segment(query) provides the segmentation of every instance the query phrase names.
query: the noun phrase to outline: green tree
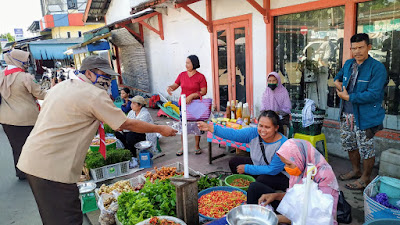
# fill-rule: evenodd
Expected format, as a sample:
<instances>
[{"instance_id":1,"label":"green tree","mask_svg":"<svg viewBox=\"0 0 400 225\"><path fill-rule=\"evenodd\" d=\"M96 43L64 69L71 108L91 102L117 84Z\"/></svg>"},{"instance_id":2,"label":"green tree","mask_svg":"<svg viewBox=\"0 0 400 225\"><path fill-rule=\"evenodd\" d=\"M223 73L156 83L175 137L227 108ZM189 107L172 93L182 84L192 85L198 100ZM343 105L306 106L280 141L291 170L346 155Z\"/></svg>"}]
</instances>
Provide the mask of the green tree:
<instances>
[{"instance_id":1,"label":"green tree","mask_svg":"<svg viewBox=\"0 0 400 225\"><path fill-rule=\"evenodd\" d=\"M8 42L13 42L15 41L15 37L10 34L11 33L8 33L4 34L0 34L0 39L7 39ZM1 45L0 47L0 53L2 50Z\"/></svg>"}]
</instances>

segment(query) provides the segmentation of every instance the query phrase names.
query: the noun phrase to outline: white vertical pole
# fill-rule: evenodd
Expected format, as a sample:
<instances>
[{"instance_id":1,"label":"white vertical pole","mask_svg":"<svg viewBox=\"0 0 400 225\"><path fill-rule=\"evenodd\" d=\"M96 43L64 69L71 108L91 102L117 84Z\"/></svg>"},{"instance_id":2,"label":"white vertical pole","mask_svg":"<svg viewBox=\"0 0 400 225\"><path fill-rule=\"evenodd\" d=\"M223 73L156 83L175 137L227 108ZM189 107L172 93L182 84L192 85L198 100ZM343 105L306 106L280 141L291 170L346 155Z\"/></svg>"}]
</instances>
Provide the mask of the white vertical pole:
<instances>
[{"instance_id":1,"label":"white vertical pole","mask_svg":"<svg viewBox=\"0 0 400 225\"><path fill-rule=\"evenodd\" d=\"M306 170L307 174L306 179L305 194L304 203L305 207L303 208L303 212L301 220L301 225L306 225L306 221L308 216L308 208L310 192L310 185L312 181L312 176L315 176L317 171L316 166L315 168L314 164L308 163L307 166Z\"/></svg>"},{"instance_id":2,"label":"white vertical pole","mask_svg":"<svg viewBox=\"0 0 400 225\"><path fill-rule=\"evenodd\" d=\"M183 155L184 173L184 178L189 178L188 156L188 142L187 127L186 100L186 95L184 94L182 95L181 96L181 105L182 125L182 130L183 150Z\"/></svg>"}]
</instances>

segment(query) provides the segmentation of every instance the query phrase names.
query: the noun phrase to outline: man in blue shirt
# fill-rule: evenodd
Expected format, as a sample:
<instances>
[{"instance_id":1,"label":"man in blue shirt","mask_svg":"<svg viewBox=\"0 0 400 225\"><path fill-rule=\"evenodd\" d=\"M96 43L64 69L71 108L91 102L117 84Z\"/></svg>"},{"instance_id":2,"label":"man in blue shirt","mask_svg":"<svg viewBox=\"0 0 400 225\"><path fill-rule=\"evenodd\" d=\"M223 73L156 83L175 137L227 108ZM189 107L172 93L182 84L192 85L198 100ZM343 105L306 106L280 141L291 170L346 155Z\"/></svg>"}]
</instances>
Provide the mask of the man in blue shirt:
<instances>
[{"instance_id":1,"label":"man in blue shirt","mask_svg":"<svg viewBox=\"0 0 400 225\"><path fill-rule=\"evenodd\" d=\"M385 111L382 106L384 94L384 89L387 79L387 75L386 70L383 64L369 56L368 52L371 48L368 35L364 33L360 33L351 37L351 50L354 58L347 60L343 67L334 79L338 95L341 99L340 110L340 121L342 145L343 149L348 152L350 160L352 164L352 171L338 177L342 180L359 179L351 183L346 184L346 188L354 190L359 190L364 188L371 180L371 174L375 159L375 153L373 137L377 131L383 128L382 123L385 116ZM361 173L360 162L361 156L363 160L363 170Z\"/></svg>"}]
</instances>

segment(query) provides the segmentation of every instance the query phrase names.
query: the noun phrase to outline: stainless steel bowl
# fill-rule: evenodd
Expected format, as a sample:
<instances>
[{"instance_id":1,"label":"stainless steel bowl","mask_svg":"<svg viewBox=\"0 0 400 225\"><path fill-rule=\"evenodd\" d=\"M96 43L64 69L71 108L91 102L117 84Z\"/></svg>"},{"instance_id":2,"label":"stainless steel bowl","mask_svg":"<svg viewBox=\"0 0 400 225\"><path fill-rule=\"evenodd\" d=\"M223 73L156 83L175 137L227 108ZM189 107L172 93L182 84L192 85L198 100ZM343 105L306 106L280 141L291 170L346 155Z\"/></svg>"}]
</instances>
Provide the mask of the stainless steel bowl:
<instances>
[{"instance_id":1,"label":"stainless steel bowl","mask_svg":"<svg viewBox=\"0 0 400 225\"><path fill-rule=\"evenodd\" d=\"M229 225L278 225L278 218L274 212L262 206L253 204L249 204L247 205L241 205L233 209L227 214L226 218Z\"/></svg>"},{"instance_id":2,"label":"stainless steel bowl","mask_svg":"<svg viewBox=\"0 0 400 225\"><path fill-rule=\"evenodd\" d=\"M185 222L178 218L170 216L156 216L160 219L166 219L172 221L181 225L188 225ZM150 218L148 219L147 219L141 222L136 224L137 225L150 225L149 220L150 222Z\"/></svg>"},{"instance_id":3,"label":"stainless steel bowl","mask_svg":"<svg viewBox=\"0 0 400 225\"><path fill-rule=\"evenodd\" d=\"M142 142L138 142L137 145L136 143L134 147L137 149L141 150L150 148L152 144L150 141L140 141Z\"/></svg>"},{"instance_id":4,"label":"stainless steel bowl","mask_svg":"<svg viewBox=\"0 0 400 225\"><path fill-rule=\"evenodd\" d=\"M79 189L80 194L87 193L93 191L96 187L96 183L92 182L84 182L86 183L81 183L77 185Z\"/></svg>"}]
</instances>

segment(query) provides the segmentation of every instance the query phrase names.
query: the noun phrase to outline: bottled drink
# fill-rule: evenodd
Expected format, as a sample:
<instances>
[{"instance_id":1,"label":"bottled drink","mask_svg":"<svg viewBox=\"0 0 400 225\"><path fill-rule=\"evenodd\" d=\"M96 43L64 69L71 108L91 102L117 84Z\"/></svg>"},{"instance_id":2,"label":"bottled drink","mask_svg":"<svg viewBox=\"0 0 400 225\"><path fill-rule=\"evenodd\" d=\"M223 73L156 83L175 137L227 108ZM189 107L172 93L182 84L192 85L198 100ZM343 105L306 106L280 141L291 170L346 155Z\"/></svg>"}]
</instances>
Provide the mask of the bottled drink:
<instances>
[{"instance_id":1,"label":"bottled drink","mask_svg":"<svg viewBox=\"0 0 400 225\"><path fill-rule=\"evenodd\" d=\"M236 119L236 109L235 100L232 100L231 103L231 119Z\"/></svg>"},{"instance_id":2,"label":"bottled drink","mask_svg":"<svg viewBox=\"0 0 400 225\"><path fill-rule=\"evenodd\" d=\"M227 104L225 116L225 118L231 118L231 112L230 101L228 101Z\"/></svg>"},{"instance_id":3,"label":"bottled drink","mask_svg":"<svg viewBox=\"0 0 400 225\"><path fill-rule=\"evenodd\" d=\"M245 124L248 125L250 124L250 113L249 108L247 103L244 103L243 106L242 117Z\"/></svg>"}]
</instances>

